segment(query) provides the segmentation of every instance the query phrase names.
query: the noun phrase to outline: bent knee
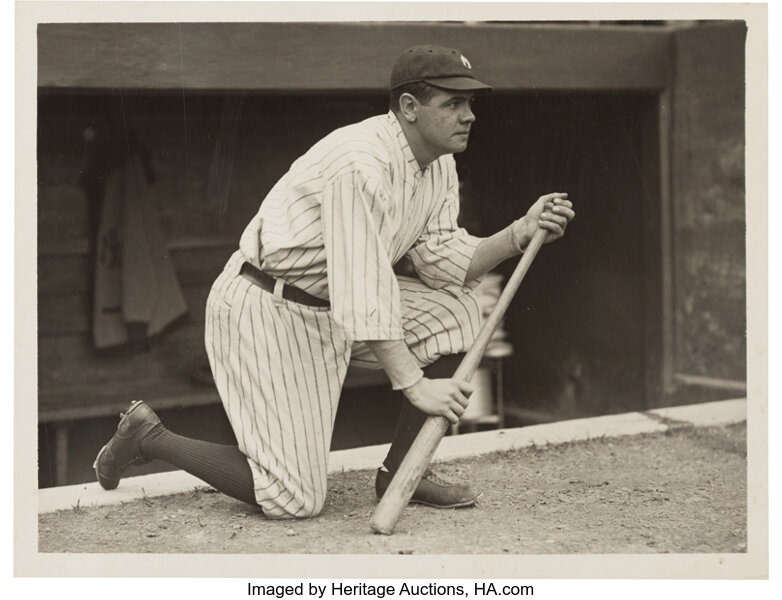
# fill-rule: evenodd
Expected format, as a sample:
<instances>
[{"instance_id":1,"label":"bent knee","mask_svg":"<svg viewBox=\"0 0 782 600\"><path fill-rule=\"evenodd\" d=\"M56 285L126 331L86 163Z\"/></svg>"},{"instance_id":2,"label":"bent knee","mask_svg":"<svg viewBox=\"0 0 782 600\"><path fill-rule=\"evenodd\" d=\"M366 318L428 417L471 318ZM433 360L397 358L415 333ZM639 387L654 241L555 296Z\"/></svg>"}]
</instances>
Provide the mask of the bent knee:
<instances>
[{"instance_id":1,"label":"bent knee","mask_svg":"<svg viewBox=\"0 0 782 600\"><path fill-rule=\"evenodd\" d=\"M292 516L296 518L300 518L304 519L318 516L321 512L325 504L326 496L325 489L322 492L309 490L306 494L302 494L299 502L296 502L297 507L292 504L290 508L293 509Z\"/></svg>"},{"instance_id":2,"label":"bent knee","mask_svg":"<svg viewBox=\"0 0 782 600\"><path fill-rule=\"evenodd\" d=\"M318 516L321 512L325 504L326 496L326 492L308 490L306 493L298 492L294 492L284 501L280 500L274 503L264 502L261 503L264 512L269 518L282 519L304 519Z\"/></svg>"}]
</instances>

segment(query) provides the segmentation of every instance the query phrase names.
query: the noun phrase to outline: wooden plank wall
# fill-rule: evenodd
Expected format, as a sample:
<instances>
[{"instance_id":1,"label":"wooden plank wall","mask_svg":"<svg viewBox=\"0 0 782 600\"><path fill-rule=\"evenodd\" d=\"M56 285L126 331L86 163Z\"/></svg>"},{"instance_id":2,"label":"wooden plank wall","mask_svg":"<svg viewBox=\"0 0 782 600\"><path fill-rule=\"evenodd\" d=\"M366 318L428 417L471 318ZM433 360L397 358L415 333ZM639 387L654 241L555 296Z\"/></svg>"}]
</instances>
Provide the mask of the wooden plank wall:
<instances>
[{"instance_id":1,"label":"wooden plank wall","mask_svg":"<svg viewBox=\"0 0 782 600\"><path fill-rule=\"evenodd\" d=\"M39 29L39 87L65 87L143 89L239 89L271 92L369 90L386 90L393 62L405 47L428 42L461 49L468 57L479 75L500 90L638 90L661 89L670 83L666 40L670 33L665 27L524 24L518 23L178 23L40 24Z\"/></svg>"}]
</instances>

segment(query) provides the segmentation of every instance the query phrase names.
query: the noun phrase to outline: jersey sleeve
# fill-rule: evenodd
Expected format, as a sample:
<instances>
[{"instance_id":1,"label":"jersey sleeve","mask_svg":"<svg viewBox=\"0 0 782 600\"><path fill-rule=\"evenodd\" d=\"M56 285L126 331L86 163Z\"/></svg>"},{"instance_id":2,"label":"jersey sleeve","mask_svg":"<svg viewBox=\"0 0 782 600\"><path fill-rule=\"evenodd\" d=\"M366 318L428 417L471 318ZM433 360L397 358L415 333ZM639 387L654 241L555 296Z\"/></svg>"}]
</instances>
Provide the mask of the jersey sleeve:
<instances>
[{"instance_id":1,"label":"jersey sleeve","mask_svg":"<svg viewBox=\"0 0 782 600\"><path fill-rule=\"evenodd\" d=\"M467 271L477 247L482 239L471 235L463 228L458 226L459 202L458 178L456 173L455 164L452 159L447 164L446 190L445 197L438 210L434 211L427 223L425 230L416 243L407 253L421 279L431 287L437 289L455 285L460 287L472 289L478 284L480 280L465 282Z\"/></svg>"},{"instance_id":2,"label":"jersey sleeve","mask_svg":"<svg viewBox=\"0 0 782 600\"><path fill-rule=\"evenodd\" d=\"M390 228L384 225L387 219L388 199L378 181L358 171L338 175L324 190L322 205L323 231L328 273L328 287L333 319L340 325L348 338L354 341L403 339L404 335L401 320L400 292L390 259Z\"/></svg>"}]
</instances>

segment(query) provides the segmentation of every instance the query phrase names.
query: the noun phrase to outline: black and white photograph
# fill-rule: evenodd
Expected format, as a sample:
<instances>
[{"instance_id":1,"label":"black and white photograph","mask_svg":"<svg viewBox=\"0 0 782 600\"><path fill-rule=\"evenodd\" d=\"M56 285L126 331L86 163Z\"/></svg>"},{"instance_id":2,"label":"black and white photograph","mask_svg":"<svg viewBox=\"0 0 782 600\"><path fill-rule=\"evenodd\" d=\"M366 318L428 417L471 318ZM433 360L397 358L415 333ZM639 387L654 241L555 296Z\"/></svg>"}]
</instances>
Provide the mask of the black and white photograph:
<instances>
[{"instance_id":1,"label":"black and white photograph","mask_svg":"<svg viewBox=\"0 0 782 600\"><path fill-rule=\"evenodd\" d=\"M250 577L257 583L278 577L420 578L768 579L766 183L766 71L751 75L751 65L767 65L767 5L630 5L551 5L259 3L133 3L129 5L24 2L17 5L17 41L26 44L27 84L16 96L29 131L17 121L17 175L27 186L28 283L17 287L17 331L32 335L16 352L17 396L16 514L32 518L16 548L16 573L25 576ZM435 587L418 595L462 595L459 588Z\"/></svg>"}]
</instances>

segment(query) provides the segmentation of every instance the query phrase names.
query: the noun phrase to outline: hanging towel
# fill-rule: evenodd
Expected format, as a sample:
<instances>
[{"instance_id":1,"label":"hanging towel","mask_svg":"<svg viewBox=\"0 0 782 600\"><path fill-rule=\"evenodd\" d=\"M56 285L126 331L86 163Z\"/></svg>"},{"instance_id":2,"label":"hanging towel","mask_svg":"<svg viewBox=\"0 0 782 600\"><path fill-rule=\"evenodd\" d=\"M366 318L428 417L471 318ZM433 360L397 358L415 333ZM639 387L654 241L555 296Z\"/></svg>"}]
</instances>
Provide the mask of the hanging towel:
<instances>
[{"instance_id":1,"label":"hanging towel","mask_svg":"<svg viewBox=\"0 0 782 600\"><path fill-rule=\"evenodd\" d=\"M96 250L93 322L94 345L99 350L128 343L133 337L129 331L141 331L148 338L160 333L164 328L188 312L187 306L170 259L160 224L160 215L148 192L147 180L140 157L135 153L122 165L107 176Z\"/></svg>"}]
</instances>

